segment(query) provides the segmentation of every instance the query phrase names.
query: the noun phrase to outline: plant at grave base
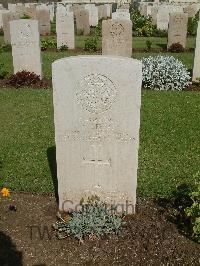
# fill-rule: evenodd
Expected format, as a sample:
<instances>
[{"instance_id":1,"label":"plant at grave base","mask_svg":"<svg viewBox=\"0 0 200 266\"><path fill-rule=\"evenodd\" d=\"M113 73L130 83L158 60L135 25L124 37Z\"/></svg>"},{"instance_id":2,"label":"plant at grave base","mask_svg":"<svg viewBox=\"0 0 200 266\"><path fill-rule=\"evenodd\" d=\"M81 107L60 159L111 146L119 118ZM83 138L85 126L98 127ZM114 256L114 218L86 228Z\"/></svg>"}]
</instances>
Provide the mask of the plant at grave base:
<instances>
[{"instance_id":1,"label":"plant at grave base","mask_svg":"<svg viewBox=\"0 0 200 266\"><path fill-rule=\"evenodd\" d=\"M143 84L144 88L155 90L169 90L173 91L177 90L180 91L191 84L190 80L191 80L190 74L186 67L182 64L182 62L172 56L163 56L159 55L154 57L151 56L147 58L143 58L142 60Z\"/></svg>"},{"instance_id":2,"label":"plant at grave base","mask_svg":"<svg viewBox=\"0 0 200 266\"><path fill-rule=\"evenodd\" d=\"M63 45L59 47L58 50L61 51L67 51L68 50L68 46L67 45Z\"/></svg>"},{"instance_id":3,"label":"plant at grave base","mask_svg":"<svg viewBox=\"0 0 200 266\"><path fill-rule=\"evenodd\" d=\"M7 84L17 88L24 86L31 86L40 82L40 76L32 72L24 71L20 71L22 72L18 72L15 74L11 75L8 79Z\"/></svg>"},{"instance_id":4,"label":"plant at grave base","mask_svg":"<svg viewBox=\"0 0 200 266\"><path fill-rule=\"evenodd\" d=\"M184 52L184 47L179 43L174 43L168 48L168 52L169 51L173 53L177 53Z\"/></svg>"},{"instance_id":5,"label":"plant at grave base","mask_svg":"<svg viewBox=\"0 0 200 266\"><path fill-rule=\"evenodd\" d=\"M97 46L98 40L96 37L91 37L93 38L87 38L85 41L85 48L83 48L87 51L95 51L97 50Z\"/></svg>"},{"instance_id":6,"label":"plant at grave base","mask_svg":"<svg viewBox=\"0 0 200 266\"><path fill-rule=\"evenodd\" d=\"M196 239L199 244L200 242L200 183L196 185L196 190L190 194L191 200L192 198L193 203L191 206L186 208L185 211L186 214L190 219L191 224L194 238Z\"/></svg>"},{"instance_id":7,"label":"plant at grave base","mask_svg":"<svg viewBox=\"0 0 200 266\"><path fill-rule=\"evenodd\" d=\"M0 64L0 79L4 79L8 74L8 72L5 68L4 64Z\"/></svg>"},{"instance_id":8,"label":"plant at grave base","mask_svg":"<svg viewBox=\"0 0 200 266\"><path fill-rule=\"evenodd\" d=\"M32 18L28 15L24 14L24 15L19 18L21 19L30 19Z\"/></svg>"},{"instance_id":9,"label":"plant at grave base","mask_svg":"<svg viewBox=\"0 0 200 266\"><path fill-rule=\"evenodd\" d=\"M83 35L84 34L84 30L80 29L77 29L77 35Z\"/></svg>"},{"instance_id":10,"label":"plant at grave base","mask_svg":"<svg viewBox=\"0 0 200 266\"><path fill-rule=\"evenodd\" d=\"M48 49L49 48L56 48L56 43L54 39L47 38L49 39L43 39L41 42L41 50L44 51Z\"/></svg>"},{"instance_id":11,"label":"plant at grave base","mask_svg":"<svg viewBox=\"0 0 200 266\"><path fill-rule=\"evenodd\" d=\"M146 42L146 46L148 51L151 50L152 46L152 41L148 40Z\"/></svg>"},{"instance_id":12,"label":"plant at grave base","mask_svg":"<svg viewBox=\"0 0 200 266\"><path fill-rule=\"evenodd\" d=\"M57 232L60 239L72 236L76 238L81 241L86 237L100 237L104 235L111 234L118 234L120 231L124 223L122 216L118 216L108 209L106 204L96 199L97 200L90 200L86 203L82 203L82 207L80 211L72 212L70 219L63 219L59 215L59 221L52 226Z\"/></svg>"},{"instance_id":13,"label":"plant at grave base","mask_svg":"<svg viewBox=\"0 0 200 266\"><path fill-rule=\"evenodd\" d=\"M3 36L4 34L3 28L1 26L0 28L0 36Z\"/></svg>"},{"instance_id":14,"label":"plant at grave base","mask_svg":"<svg viewBox=\"0 0 200 266\"><path fill-rule=\"evenodd\" d=\"M3 52L9 52L13 49L12 48L11 44L5 43L3 43L0 48L0 51Z\"/></svg>"}]
</instances>

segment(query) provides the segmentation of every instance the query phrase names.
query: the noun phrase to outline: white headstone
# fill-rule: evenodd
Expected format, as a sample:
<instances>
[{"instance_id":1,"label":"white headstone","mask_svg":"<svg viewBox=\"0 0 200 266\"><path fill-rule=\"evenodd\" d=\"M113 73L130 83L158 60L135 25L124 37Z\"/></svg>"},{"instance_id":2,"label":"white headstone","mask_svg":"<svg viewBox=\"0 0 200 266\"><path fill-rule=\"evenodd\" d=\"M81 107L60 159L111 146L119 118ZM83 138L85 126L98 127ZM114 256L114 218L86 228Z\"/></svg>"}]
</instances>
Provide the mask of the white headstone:
<instances>
[{"instance_id":1,"label":"white headstone","mask_svg":"<svg viewBox=\"0 0 200 266\"><path fill-rule=\"evenodd\" d=\"M102 27L102 54L105 55L116 55L130 57L132 56L132 24L131 20L120 20L110 19L108 20L103 20Z\"/></svg>"},{"instance_id":2,"label":"white headstone","mask_svg":"<svg viewBox=\"0 0 200 266\"><path fill-rule=\"evenodd\" d=\"M9 10L0 10L0 28L3 28L3 17L2 19L3 14L8 13L9 13Z\"/></svg>"},{"instance_id":3,"label":"white headstone","mask_svg":"<svg viewBox=\"0 0 200 266\"><path fill-rule=\"evenodd\" d=\"M112 19L123 20L130 20L130 13L129 12L125 12L117 11L113 13L112 14Z\"/></svg>"},{"instance_id":4,"label":"white headstone","mask_svg":"<svg viewBox=\"0 0 200 266\"><path fill-rule=\"evenodd\" d=\"M64 14L64 12L59 13L58 11L57 13L56 20L56 24L57 42L57 48L59 48L64 45L65 45L70 49L74 49L75 47L74 28L74 21L73 12L67 12L67 10Z\"/></svg>"},{"instance_id":5,"label":"white headstone","mask_svg":"<svg viewBox=\"0 0 200 266\"><path fill-rule=\"evenodd\" d=\"M177 12L179 13L170 13L169 23L168 36L168 43L167 47L170 48L172 44L178 43L182 45L183 49L184 48L186 47L187 33L188 13L183 13Z\"/></svg>"},{"instance_id":6,"label":"white headstone","mask_svg":"<svg viewBox=\"0 0 200 266\"><path fill-rule=\"evenodd\" d=\"M93 4L86 4L85 7L85 9L89 11L89 22L90 26L97 26L98 24L98 8Z\"/></svg>"},{"instance_id":7,"label":"white headstone","mask_svg":"<svg viewBox=\"0 0 200 266\"><path fill-rule=\"evenodd\" d=\"M200 22L198 22L198 27L196 40L196 44L195 55L194 59L193 74L193 81L198 81L199 83L200 79Z\"/></svg>"},{"instance_id":8,"label":"white headstone","mask_svg":"<svg viewBox=\"0 0 200 266\"><path fill-rule=\"evenodd\" d=\"M34 20L23 19L21 20L14 20L10 22L11 41L12 47L13 64L14 68L14 73L17 73L19 71L24 71L22 70L33 72L41 77L42 77L41 57L40 46L40 42L38 26L38 21Z\"/></svg>"},{"instance_id":9,"label":"white headstone","mask_svg":"<svg viewBox=\"0 0 200 266\"><path fill-rule=\"evenodd\" d=\"M140 61L122 57L88 56L77 56L59 60L53 63L53 82L54 116L56 147L59 205L59 210L66 210L72 208L82 200L92 196L98 196L103 202L126 205L131 203L133 207L127 210L133 213L136 200L139 136L142 71L142 65Z\"/></svg>"}]
</instances>

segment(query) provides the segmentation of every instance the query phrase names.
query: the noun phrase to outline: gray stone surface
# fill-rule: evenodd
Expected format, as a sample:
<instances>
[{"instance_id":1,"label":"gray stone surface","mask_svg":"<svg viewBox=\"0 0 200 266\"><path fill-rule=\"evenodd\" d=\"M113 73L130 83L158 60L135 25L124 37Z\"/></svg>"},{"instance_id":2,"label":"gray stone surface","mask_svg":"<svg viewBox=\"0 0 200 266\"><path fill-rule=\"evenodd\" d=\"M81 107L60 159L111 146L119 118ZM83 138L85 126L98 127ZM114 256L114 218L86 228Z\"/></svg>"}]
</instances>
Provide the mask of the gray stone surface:
<instances>
[{"instance_id":1,"label":"gray stone surface","mask_svg":"<svg viewBox=\"0 0 200 266\"><path fill-rule=\"evenodd\" d=\"M186 47L187 31L188 15L185 13L170 13L169 23L168 36L168 49L174 43L180 43L183 47L184 48Z\"/></svg>"},{"instance_id":2,"label":"gray stone surface","mask_svg":"<svg viewBox=\"0 0 200 266\"><path fill-rule=\"evenodd\" d=\"M37 12L37 17L39 25L39 29L40 35L41 35L45 36L50 34L51 27L50 22L50 14L49 10L45 9L37 9L36 14Z\"/></svg>"},{"instance_id":3,"label":"gray stone surface","mask_svg":"<svg viewBox=\"0 0 200 266\"><path fill-rule=\"evenodd\" d=\"M195 54L194 60L193 73L193 81L198 81L199 83L200 79L200 23L199 21L198 26L196 41L196 45Z\"/></svg>"},{"instance_id":4,"label":"gray stone surface","mask_svg":"<svg viewBox=\"0 0 200 266\"><path fill-rule=\"evenodd\" d=\"M83 35L89 35L90 33L89 16L89 11L87 10L77 10L76 15L76 27L78 34L81 30L83 33Z\"/></svg>"},{"instance_id":5,"label":"gray stone surface","mask_svg":"<svg viewBox=\"0 0 200 266\"><path fill-rule=\"evenodd\" d=\"M3 27L4 35L4 41L5 43L9 43L9 44L11 43L10 28L10 22L13 20L19 19L19 16L11 12L7 13L3 13L2 16Z\"/></svg>"},{"instance_id":6,"label":"gray stone surface","mask_svg":"<svg viewBox=\"0 0 200 266\"><path fill-rule=\"evenodd\" d=\"M56 18L56 24L57 42L57 48L59 48L64 45L68 45L66 46L70 49L74 49L75 47L74 27L74 19L73 12L59 12L58 10Z\"/></svg>"},{"instance_id":7,"label":"gray stone surface","mask_svg":"<svg viewBox=\"0 0 200 266\"><path fill-rule=\"evenodd\" d=\"M102 54L105 55L117 55L122 56L131 57L132 53L132 22L127 20L117 20L109 19L111 20L107 20L103 21L102 26Z\"/></svg>"},{"instance_id":8,"label":"gray stone surface","mask_svg":"<svg viewBox=\"0 0 200 266\"><path fill-rule=\"evenodd\" d=\"M34 20L24 19L20 19L22 20L14 20L10 22L11 41L12 47L13 64L14 68L14 73L17 73L19 71L24 71L22 70L33 72L42 77L41 57L40 46L40 42L38 26L38 21Z\"/></svg>"},{"instance_id":9,"label":"gray stone surface","mask_svg":"<svg viewBox=\"0 0 200 266\"><path fill-rule=\"evenodd\" d=\"M53 92L55 133L59 202L59 210L72 208L82 200L92 196L98 196L102 200L108 203L119 204L132 204L133 208L129 207L128 212L133 212L136 201L139 138L140 116L141 93L142 73L142 66L140 61L122 57L90 56L77 56L59 60L53 63Z\"/></svg>"}]
</instances>

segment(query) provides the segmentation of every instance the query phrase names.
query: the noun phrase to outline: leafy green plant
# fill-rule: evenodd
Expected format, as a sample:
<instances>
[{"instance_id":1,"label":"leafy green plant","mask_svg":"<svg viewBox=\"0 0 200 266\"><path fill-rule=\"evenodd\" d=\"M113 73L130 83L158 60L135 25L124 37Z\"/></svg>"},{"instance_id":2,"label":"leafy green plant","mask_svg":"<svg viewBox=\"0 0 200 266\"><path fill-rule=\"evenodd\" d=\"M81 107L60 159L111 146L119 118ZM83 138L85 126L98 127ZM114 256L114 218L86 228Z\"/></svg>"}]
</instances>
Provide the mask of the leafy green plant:
<instances>
[{"instance_id":1,"label":"leafy green plant","mask_svg":"<svg viewBox=\"0 0 200 266\"><path fill-rule=\"evenodd\" d=\"M199 12L194 16L196 17L192 17L188 18L187 31L188 35L195 36L197 32L199 17Z\"/></svg>"},{"instance_id":2,"label":"leafy green plant","mask_svg":"<svg viewBox=\"0 0 200 266\"><path fill-rule=\"evenodd\" d=\"M97 49L98 39L95 37L91 37L93 38L87 38L85 41L85 50L88 51L96 51Z\"/></svg>"},{"instance_id":3,"label":"leafy green plant","mask_svg":"<svg viewBox=\"0 0 200 266\"><path fill-rule=\"evenodd\" d=\"M133 10L131 14L131 18L133 25L133 35L136 36L148 36L146 37L152 36L154 28L154 25L153 25L150 17L146 16L142 16L138 10Z\"/></svg>"},{"instance_id":4,"label":"leafy green plant","mask_svg":"<svg viewBox=\"0 0 200 266\"><path fill-rule=\"evenodd\" d=\"M102 22L99 22L97 26L92 29L93 33L94 36L99 38L100 37L102 36Z\"/></svg>"},{"instance_id":5,"label":"leafy green plant","mask_svg":"<svg viewBox=\"0 0 200 266\"><path fill-rule=\"evenodd\" d=\"M1 26L0 28L0 36L3 36L4 34L3 28Z\"/></svg>"},{"instance_id":6,"label":"leafy green plant","mask_svg":"<svg viewBox=\"0 0 200 266\"><path fill-rule=\"evenodd\" d=\"M0 79L4 79L8 74L8 72L5 68L4 64L1 63L0 66Z\"/></svg>"},{"instance_id":7,"label":"leafy green plant","mask_svg":"<svg viewBox=\"0 0 200 266\"><path fill-rule=\"evenodd\" d=\"M179 43L174 43L167 49L171 52L176 53L184 52L184 47Z\"/></svg>"},{"instance_id":8,"label":"leafy green plant","mask_svg":"<svg viewBox=\"0 0 200 266\"><path fill-rule=\"evenodd\" d=\"M152 46L152 41L148 40L146 42L147 50L151 50Z\"/></svg>"},{"instance_id":9,"label":"leafy green plant","mask_svg":"<svg viewBox=\"0 0 200 266\"><path fill-rule=\"evenodd\" d=\"M54 39L49 38L47 39L43 39L41 42L41 50L44 51L48 49L49 48L56 48L56 43Z\"/></svg>"},{"instance_id":10,"label":"leafy green plant","mask_svg":"<svg viewBox=\"0 0 200 266\"><path fill-rule=\"evenodd\" d=\"M58 50L61 51L67 51L68 50L68 46L66 45L62 45L61 48L60 46Z\"/></svg>"},{"instance_id":11,"label":"leafy green plant","mask_svg":"<svg viewBox=\"0 0 200 266\"><path fill-rule=\"evenodd\" d=\"M194 238L200 243L200 183L198 183L196 187L196 190L190 194L191 199L193 203L191 206L192 207L187 207L185 210L186 214L190 219L192 227L193 233Z\"/></svg>"},{"instance_id":12,"label":"leafy green plant","mask_svg":"<svg viewBox=\"0 0 200 266\"><path fill-rule=\"evenodd\" d=\"M13 49L12 48L11 44L5 43L3 43L0 48L0 51L3 52L9 52Z\"/></svg>"},{"instance_id":13,"label":"leafy green plant","mask_svg":"<svg viewBox=\"0 0 200 266\"><path fill-rule=\"evenodd\" d=\"M191 81L190 73L183 63L177 59L172 56L163 55L163 56L159 55L157 56L151 56L142 59L142 63L143 65L142 69L143 73L143 84L144 88L155 90L166 90L166 91L170 90L175 91L175 90L180 91L187 87L191 84L190 79Z\"/></svg>"},{"instance_id":14,"label":"leafy green plant","mask_svg":"<svg viewBox=\"0 0 200 266\"><path fill-rule=\"evenodd\" d=\"M19 18L21 19L30 19L32 18L28 15L24 14L24 15Z\"/></svg>"},{"instance_id":15,"label":"leafy green plant","mask_svg":"<svg viewBox=\"0 0 200 266\"><path fill-rule=\"evenodd\" d=\"M24 86L31 86L40 82L40 76L32 72L24 71L20 71L22 72L18 72L15 74L11 75L8 79L7 84L13 86L17 88Z\"/></svg>"},{"instance_id":16,"label":"leafy green plant","mask_svg":"<svg viewBox=\"0 0 200 266\"><path fill-rule=\"evenodd\" d=\"M96 200L90 201L90 200L86 203L82 203L82 207L80 211L76 211L72 212L71 217L68 221L64 220L60 215L59 217L59 221L52 226L58 233L58 238L65 238L69 236L75 237L81 241L87 236L92 237L90 236L98 237L109 234L118 234L120 231L124 223L122 217L123 216L117 216L113 211L109 210L106 204L99 201L100 200Z\"/></svg>"},{"instance_id":17,"label":"leafy green plant","mask_svg":"<svg viewBox=\"0 0 200 266\"><path fill-rule=\"evenodd\" d=\"M54 16L54 19L51 23L51 32L52 34L56 34L56 20Z\"/></svg>"}]
</instances>

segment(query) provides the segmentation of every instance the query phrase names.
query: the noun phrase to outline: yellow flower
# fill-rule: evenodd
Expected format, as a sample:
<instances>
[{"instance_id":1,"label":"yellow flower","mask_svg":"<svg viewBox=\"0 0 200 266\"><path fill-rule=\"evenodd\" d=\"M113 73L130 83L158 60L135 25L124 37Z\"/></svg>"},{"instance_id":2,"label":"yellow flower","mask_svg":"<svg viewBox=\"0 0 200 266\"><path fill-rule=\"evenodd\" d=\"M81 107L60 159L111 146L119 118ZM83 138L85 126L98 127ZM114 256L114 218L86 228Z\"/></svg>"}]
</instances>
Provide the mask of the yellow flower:
<instances>
[{"instance_id":1,"label":"yellow flower","mask_svg":"<svg viewBox=\"0 0 200 266\"><path fill-rule=\"evenodd\" d=\"M3 196L3 197L7 197L11 195L10 194L9 189L5 188L4 187L1 191L1 192Z\"/></svg>"}]
</instances>

